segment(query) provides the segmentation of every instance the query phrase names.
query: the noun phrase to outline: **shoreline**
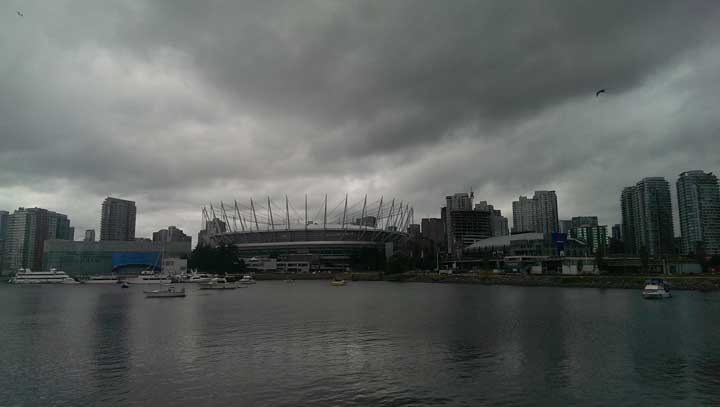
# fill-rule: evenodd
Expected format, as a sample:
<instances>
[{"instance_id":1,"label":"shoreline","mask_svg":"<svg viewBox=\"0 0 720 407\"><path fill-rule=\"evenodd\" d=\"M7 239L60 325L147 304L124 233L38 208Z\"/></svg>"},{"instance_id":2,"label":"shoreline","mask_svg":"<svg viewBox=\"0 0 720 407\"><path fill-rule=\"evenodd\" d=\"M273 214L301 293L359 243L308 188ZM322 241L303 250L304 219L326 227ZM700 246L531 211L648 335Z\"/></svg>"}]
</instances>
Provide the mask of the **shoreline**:
<instances>
[{"instance_id":1,"label":"shoreline","mask_svg":"<svg viewBox=\"0 0 720 407\"><path fill-rule=\"evenodd\" d=\"M255 273L255 280L328 280L339 277L349 281L382 281L402 283L471 284L535 287L607 288L620 289L642 289L649 278L661 278L667 282L670 289L707 292L714 291L720 291L720 275L678 276L650 275L539 275L480 273L447 274L408 272L400 274L384 274L380 272L353 272L337 274L307 274Z\"/></svg>"},{"instance_id":2,"label":"shoreline","mask_svg":"<svg viewBox=\"0 0 720 407\"><path fill-rule=\"evenodd\" d=\"M563 287L586 288L642 289L649 278L662 278L672 290L704 291L703 292L720 290L720 276L677 276L655 275L534 275L482 273L441 275L436 273L422 273L410 272L399 275L386 276L385 281L433 283L458 284L502 285L534 287Z\"/></svg>"}]
</instances>

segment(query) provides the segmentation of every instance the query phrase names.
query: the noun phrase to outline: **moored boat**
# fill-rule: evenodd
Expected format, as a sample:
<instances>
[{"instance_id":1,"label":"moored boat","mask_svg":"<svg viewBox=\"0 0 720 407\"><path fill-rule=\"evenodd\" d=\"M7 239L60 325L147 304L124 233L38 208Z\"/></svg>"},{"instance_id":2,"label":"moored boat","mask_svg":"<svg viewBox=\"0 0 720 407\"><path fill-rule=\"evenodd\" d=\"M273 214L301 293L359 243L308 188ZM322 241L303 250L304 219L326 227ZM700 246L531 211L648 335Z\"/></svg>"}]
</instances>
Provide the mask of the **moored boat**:
<instances>
[{"instance_id":1,"label":"moored boat","mask_svg":"<svg viewBox=\"0 0 720 407\"><path fill-rule=\"evenodd\" d=\"M672 296L668 288L666 283L661 279L655 278L647 281L642 293L643 298L648 299L659 299L668 298Z\"/></svg>"},{"instance_id":2,"label":"moored boat","mask_svg":"<svg viewBox=\"0 0 720 407\"><path fill-rule=\"evenodd\" d=\"M93 275L95 276L90 276L87 280L83 280L82 283L89 284L115 284L120 282L118 276L114 275Z\"/></svg>"},{"instance_id":3,"label":"moored boat","mask_svg":"<svg viewBox=\"0 0 720 407\"><path fill-rule=\"evenodd\" d=\"M169 286L154 290L144 290L144 294L146 295L146 298L163 298L182 297L186 297L185 288L177 289L173 286Z\"/></svg>"},{"instance_id":4,"label":"moored boat","mask_svg":"<svg viewBox=\"0 0 720 407\"><path fill-rule=\"evenodd\" d=\"M78 281L67 275L65 272L52 268L48 271L33 272L29 269L20 269L13 278L11 278L8 282L12 284L78 284Z\"/></svg>"},{"instance_id":5,"label":"moored boat","mask_svg":"<svg viewBox=\"0 0 720 407\"><path fill-rule=\"evenodd\" d=\"M250 275L244 275L239 281L240 284L248 285L251 284L256 284L256 280Z\"/></svg>"},{"instance_id":6,"label":"moored boat","mask_svg":"<svg viewBox=\"0 0 720 407\"><path fill-rule=\"evenodd\" d=\"M127 278L124 280L126 283L135 285L138 284L167 284L171 283L170 276L160 273L156 273L151 270L143 270L139 275L132 277Z\"/></svg>"},{"instance_id":7,"label":"moored boat","mask_svg":"<svg viewBox=\"0 0 720 407\"><path fill-rule=\"evenodd\" d=\"M234 289L239 288L237 284L233 282L229 282L224 278L213 278L208 282L200 284L200 289Z\"/></svg>"}]
</instances>

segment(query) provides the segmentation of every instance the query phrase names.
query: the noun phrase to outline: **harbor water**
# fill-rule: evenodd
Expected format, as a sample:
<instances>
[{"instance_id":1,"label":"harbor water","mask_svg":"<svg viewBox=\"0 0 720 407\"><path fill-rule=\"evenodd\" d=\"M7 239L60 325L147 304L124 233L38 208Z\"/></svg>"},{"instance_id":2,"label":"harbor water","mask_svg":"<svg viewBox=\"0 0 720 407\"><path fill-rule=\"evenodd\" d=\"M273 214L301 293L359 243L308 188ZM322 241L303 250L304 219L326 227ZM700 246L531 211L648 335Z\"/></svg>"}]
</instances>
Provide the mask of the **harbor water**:
<instances>
[{"instance_id":1,"label":"harbor water","mask_svg":"<svg viewBox=\"0 0 720 407\"><path fill-rule=\"evenodd\" d=\"M146 299L140 286L123 289L115 285L33 286L0 285L0 406L318 406L330 406L627 405L708 405L720 402L720 293L676 292L672 300L644 301L638 290L617 290L372 282L352 282L342 287L332 287L328 281L299 281L292 283L264 282L238 290L205 291L188 285L186 298Z\"/></svg>"}]
</instances>

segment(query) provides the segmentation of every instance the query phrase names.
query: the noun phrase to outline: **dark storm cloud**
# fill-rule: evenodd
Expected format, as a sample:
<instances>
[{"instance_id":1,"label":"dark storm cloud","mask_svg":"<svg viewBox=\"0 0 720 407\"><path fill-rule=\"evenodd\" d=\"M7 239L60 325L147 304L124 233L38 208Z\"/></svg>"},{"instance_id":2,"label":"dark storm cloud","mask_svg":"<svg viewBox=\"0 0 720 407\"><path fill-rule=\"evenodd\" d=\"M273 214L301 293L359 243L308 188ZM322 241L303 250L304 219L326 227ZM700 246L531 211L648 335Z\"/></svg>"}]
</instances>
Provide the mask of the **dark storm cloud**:
<instances>
[{"instance_id":1,"label":"dark storm cloud","mask_svg":"<svg viewBox=\"0 0 720 407\"><path fill-rule=\"evenodd\" d=\"M607 222L616 222L618 189L644 176L663 175L673 181L677 173L690 167L714 170L719 162L709 146L718 135L718 47L720 7L714 1L674 2L668 1L468 2L332 2L328 1L262 2L131 1L114 3L88 2L19 3L6 5L0 23L0 100L0 205L7 207L40 204L69 212L91 227L99 201L109 193L137 199L146 212L142 232L174 222L196 230L196 221L186 217L205 202L238 196L331 191L390 193L414 201L420 215L437 215L445 194L471 188L508 212L511 198L543 188L559 190L561 217L595 212ZM603 87L609 92L595 99L594 90ZM18 19L15 10L24 9L26 18Z\"/></svg>"}]
</instances>

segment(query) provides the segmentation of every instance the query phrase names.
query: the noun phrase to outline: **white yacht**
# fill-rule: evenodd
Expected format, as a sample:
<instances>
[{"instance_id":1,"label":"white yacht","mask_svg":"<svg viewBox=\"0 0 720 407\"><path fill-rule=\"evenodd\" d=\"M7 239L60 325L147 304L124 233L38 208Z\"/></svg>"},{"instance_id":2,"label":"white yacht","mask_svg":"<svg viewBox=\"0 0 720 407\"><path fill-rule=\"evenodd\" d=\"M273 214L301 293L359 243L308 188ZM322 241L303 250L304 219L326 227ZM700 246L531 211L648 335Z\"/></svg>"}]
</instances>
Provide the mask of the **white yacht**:
<instances>
[{"instance_id":1,"label":"white yacht","mask_svg":"<svg viewBox=\"0 0 720 407\"><path fill-rule=\"evenodd\" d=\"M200 284L200 289L235 289L239 288L237 284L233 282L229 282L224 278L212 278L209 282Z\"/></svg>"},{"instance_id":2,"label":"white yacht","mask_svg":"<svg viewBox=\"0 0 720 407\"><path fill-rule=\"evenodd\" d=\"M9 279L9 283L16 284L77 284L78 282L74 279L70 277L64 272L53 268L48 271L33 272L29 269L20 269L13 278Z\"/></svg>"},{"instance_id":3,"label":"white yacht","mask_svg":"<svg viewBox=\"0 0 720 407\"><path fill-rule=\"evenodd\" d=\"M248 285L249 284L255 284L256 282L256 280L250 275L244 275L239 281L240 284Z\"/></svg>"},{"instance_id":4,"label":"white yacht","mask_svg":"<svg viewBox=\"0 0 720 407\"><path fill-rule=\"evenodd\" d=\"M116 275L95 275L90 277L86 280L82 281L83 283L88 284L115 284L119 283L119 277Z\"/></svg>"},{"instance_id":5,"label":"white yacht","mask_svg":"<svg viewBox=\"0 0 720 407\"><path fill-rule=\"evenodd\" d=\"M206 283L210 282L213 278L210 275L206 274L199 274L195 272L189 275L188 275L184 281L184 282L189 283Z\"/></svg>"},{"instance_id":6,"label":"white yacht","mask_svg":"<svg viewBox=\"0 0 720 407\"><path fill-rule=\"evenodd\" d=\"M162 273L156 273L151 270L143 270L139 275L132 277L128 277L123 280L129 284L168 284L172 282L170 276Z\"/></svg>"},{"instance_id":7,"label":"white yacht","mask_svg":"<svg viewBox=\"0 0 720 407\"><path fill-rule=\"evenodd\" d=\"M159 289L151 290L144 290L144 294L146 295L146 298L167 298L182 297L186 297L185 289L183 288L177 289L173 286L168 286Z\"/></svg>"},{"instance_id":8,"label":"white yacht","mask_svg":"<svg viewBox=\"0 0 720 407\"><path fill-rule=\"evenodd\" d=\"M643 298L648 299L660 299L667 298L671 297L671 294L665 283L662 279L651 279L646 281L646 285L642 291Z\"/></svg>"}]
</instances>

